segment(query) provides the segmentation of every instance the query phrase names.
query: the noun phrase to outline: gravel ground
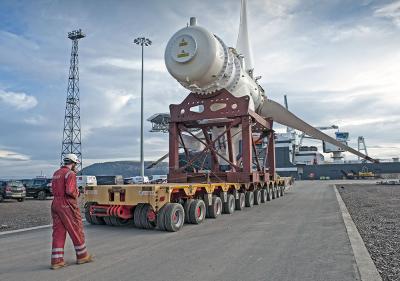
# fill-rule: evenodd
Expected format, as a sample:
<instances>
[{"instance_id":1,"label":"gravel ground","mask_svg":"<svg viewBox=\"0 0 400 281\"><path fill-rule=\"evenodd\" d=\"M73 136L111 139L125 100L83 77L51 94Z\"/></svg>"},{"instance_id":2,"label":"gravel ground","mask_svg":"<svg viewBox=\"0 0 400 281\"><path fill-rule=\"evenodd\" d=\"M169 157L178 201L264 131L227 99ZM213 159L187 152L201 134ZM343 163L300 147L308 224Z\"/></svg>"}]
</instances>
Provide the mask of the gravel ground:
<instances>
[{"instance_id":1,"label":"gravel ground","mask_svg":"<svg viewBox=\"0 0 400 281\"><path fill-rule=\"evenodd\" d=\"M15 200L6 200L0 203L0 232L14 230L31 227L50 224L52 223L51 216L51 205L52 199L50 198L46 200L37 200L28 198L22 202L18 202ZM81 199L80 205L82 210L83 203Z\"/></svg>"},{"instance_id":2,"label":"gravel ground","mask_svg":"<svg viewBox=\"0 0 400 281\"><path fill-rule=\"evenodd\" d=\"M400 186L368 185L353 184L349 185L337 185L338 189L361 236L383 280L400 280Z\"/></svg>"}]
</instances>

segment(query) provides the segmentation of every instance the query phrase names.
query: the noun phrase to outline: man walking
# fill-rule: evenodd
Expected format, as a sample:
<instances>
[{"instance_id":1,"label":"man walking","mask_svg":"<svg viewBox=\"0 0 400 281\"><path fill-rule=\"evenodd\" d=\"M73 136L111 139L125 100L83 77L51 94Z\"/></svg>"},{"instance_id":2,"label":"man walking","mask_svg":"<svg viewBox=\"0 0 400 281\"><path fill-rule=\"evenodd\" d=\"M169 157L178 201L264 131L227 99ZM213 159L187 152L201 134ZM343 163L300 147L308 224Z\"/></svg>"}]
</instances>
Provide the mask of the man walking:
<instances>
[{"instance_id":1,"label":"man walking","mask_svg":"<svg viewBox=\"0 0 400 281\"><path fill-rule=\"evenodd\" d=\"M82 264L90 262L93 260L92 255L88 254L85 243L82 219L77 200L79 196L79 192L77 188L75 168L79 161L78 157L74 154L67 154L63 160L64 164L61 168L54 173L52 180L52 190L54 197L52 204L51 211L53 222L53 236L51 262L51 269L58 269L66 266L64 259L64 248L67 232L69 235L73 243L76 252L77 264Z\"/></svg>"}]
</instances>

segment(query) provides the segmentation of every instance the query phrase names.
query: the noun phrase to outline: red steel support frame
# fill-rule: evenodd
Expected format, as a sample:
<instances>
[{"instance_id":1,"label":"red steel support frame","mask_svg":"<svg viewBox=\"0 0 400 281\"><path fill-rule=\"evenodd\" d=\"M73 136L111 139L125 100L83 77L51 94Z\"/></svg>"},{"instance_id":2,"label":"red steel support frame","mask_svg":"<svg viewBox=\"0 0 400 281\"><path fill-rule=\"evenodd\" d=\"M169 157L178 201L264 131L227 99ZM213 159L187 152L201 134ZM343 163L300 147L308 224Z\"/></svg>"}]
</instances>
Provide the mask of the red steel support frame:
<instances>
[{"instance_id":1,"label":"red steel support frame","mask_svg":"<svg viewBox=\"0 0 400 281\"><path fill-rule=\"evenodd\" d=\"M275 177L275 165L274 134L272 130L272 120L267 120L249 109L249 97L235 97L224 89L209 97L202 97L191 92L181 104L170 105L171 120L169 127L169 170L168 181L173 182L220 182L224 181L246 183L257 183L261 181L267 181ZM204 146L204 150L192 156L185 148L186 165L180 166L179 155L179 145L184 141L180 135L185 132ZM268 136L268 147L265 153L266 159L260 164L255 148L253 133L257 133ZM202 158L207 152L211 163L210 172L201 171L203 164L197 166L195 162ZM233 155L233 139L239 132L241 136L241 155ZM214 145L224 136L226 137L227 149L227 156L222 155ZM213 127L223 128L223 133L213 139L209 137L208 133ZM228 171L223 171L218 161L219 157L231 167ZM198 134L193 133L193 129L203 131L204 139L200 138ZM232 136L232 128L241 125L241 129ZM253 160L256 156L257 169L253 170ZM219 104L219 110L213 110L212 104ZM186 170L192 165L193 170ZM264 166L268 162L268 168ZM203 109L198 110L199 106Z\"/></svg>"},{"instance_id":2,"label":"red steel support frame","mask_svg":"<svg viewBox=\"0 0 400 281\"><path fill-rule=\"evenodd\" d=\"M275 145L275 135L274 131L271 130L271 131L268 137L268 158L267 156L268 162L268 166L271 180L274 180L276 176L276 172ZM270 121L270 126L272 130L273 123L271 119Z\"/></svg>"},{"instance_id":3,"label":"red steel support frame","mask_svg":"<svg viewBox=\"0 0 400 281\"><path fill-rule=\"evenodd\" d=\"M178 124L172 121L169 125L169 174L173 177L175 177L176 172L179 168L179 139L178 134L179 136L178 129Z\"/></svg>"}]
</instances>

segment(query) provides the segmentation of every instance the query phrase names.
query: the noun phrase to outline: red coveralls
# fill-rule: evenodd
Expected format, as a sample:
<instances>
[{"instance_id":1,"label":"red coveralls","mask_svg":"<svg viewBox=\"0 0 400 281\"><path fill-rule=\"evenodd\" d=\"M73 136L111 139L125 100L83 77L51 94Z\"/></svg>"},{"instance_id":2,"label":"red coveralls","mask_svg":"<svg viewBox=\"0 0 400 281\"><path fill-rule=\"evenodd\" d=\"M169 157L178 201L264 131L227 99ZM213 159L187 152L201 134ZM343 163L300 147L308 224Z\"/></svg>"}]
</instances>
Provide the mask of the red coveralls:
<instances>
[{"instance_id":1,"label":"red coveralls","mask_svg":"<svg viewBox=\"0 0 400 281\"><path fill-rule=\"evenodd\" d=\"M77 203L77 199L79 195L76 182L76 173L64 166L54 173L52 180L52 190L54 197L52 204L51 211L53 222L53 238L52 247L51 264L55 264L64 262L64 248L67 231L71 238L76 252L77 259L81 259L87 257L88 254L86 248L81 214Z\"/></svg>"}]
</instances>

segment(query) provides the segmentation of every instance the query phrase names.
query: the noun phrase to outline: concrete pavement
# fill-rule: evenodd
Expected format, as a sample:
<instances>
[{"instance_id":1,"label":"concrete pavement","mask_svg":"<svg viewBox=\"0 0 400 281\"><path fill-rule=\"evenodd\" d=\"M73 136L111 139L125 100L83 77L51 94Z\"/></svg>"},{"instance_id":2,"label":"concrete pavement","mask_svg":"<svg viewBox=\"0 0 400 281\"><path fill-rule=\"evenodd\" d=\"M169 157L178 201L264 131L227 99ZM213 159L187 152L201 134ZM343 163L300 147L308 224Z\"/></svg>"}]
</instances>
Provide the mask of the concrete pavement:
<instances>
[{"instance_id":1,"label":"concrete pavement","mask_svg":"<svg viewBox=\"0 0 400 281\"><path fill-rule=\"evenodd\" d=\"M0 280L55 280L59 281L66 280L169 280L173 281L184 280L278 280L296 281L316 280L333 281L360 280L357 267L336 198L330 182L317 181L311 182L299 182L283 197L241 212L236 211L233 215L224 215L214 220L209 219L201 225L187 225L179 232L175 233L103 226L86 226L88 249L96 255L96 262L85 265L74 265L74 255L70 242L66 248L66 261L72 265L57 271L49 270L51 238L51 229L42 229L24 233L0 236Z\"/></svg>"}]
</instances>

